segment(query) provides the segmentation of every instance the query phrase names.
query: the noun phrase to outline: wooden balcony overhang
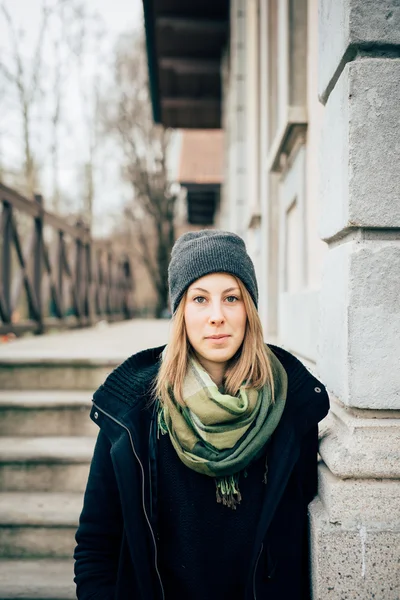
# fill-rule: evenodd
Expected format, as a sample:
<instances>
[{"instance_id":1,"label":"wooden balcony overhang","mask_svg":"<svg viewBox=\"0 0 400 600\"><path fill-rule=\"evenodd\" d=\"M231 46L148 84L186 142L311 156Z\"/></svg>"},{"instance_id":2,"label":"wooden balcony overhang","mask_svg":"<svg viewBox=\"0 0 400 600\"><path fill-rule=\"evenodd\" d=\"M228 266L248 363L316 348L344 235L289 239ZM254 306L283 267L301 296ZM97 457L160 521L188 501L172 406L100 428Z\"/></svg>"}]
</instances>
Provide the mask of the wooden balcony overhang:
<instances>
[{"instance_id":1,"label":"wooden balcony overhang","mask_svg":"<svg viewBox=\"0 0 400 600\"><path fill-rule=\"evenodd\" d=\"M221 127L221 56L228 37L228 24L229 0L143 0L150 89L154 121L167 127L204 129Z\"/></svg>"},{"instance_id":2,"label":"wooden balcony overhang","mask_svg":"<svg viewBox=\"0 0 400 600\"><path fill-rule=\"evenodd\" d=\"M215 213L218 207L220 199L220 184L198 184L183 182L182 184L187 190L188 221L190 224L203 226L210 226L214 224Z\"/></svg>"}]
</instances>

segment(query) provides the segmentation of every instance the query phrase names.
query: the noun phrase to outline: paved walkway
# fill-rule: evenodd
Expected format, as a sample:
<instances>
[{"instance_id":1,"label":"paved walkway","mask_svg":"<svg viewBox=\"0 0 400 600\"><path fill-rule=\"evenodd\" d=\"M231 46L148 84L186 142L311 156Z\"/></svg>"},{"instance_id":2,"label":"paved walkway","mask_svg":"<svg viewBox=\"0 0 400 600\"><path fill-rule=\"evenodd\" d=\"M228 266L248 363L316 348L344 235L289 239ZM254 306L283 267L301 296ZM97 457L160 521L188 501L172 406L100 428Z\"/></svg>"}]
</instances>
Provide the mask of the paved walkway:
<instances>
[{"instance_id":1,"label":"paved walkway","mask_svg":"<svg viewBox=\"0 0 400 600\"><path fill-rule=\"evenodd\" d=\"M137 319L112 324L102 322L91 328L22 338L6 344L0 345L0 362L43 360L67 361L71 359L75 359L92 362L102 362L118 364L130 355L143 349L167 343L170 326L170 320Z\"/></svg>"}]
</instances>

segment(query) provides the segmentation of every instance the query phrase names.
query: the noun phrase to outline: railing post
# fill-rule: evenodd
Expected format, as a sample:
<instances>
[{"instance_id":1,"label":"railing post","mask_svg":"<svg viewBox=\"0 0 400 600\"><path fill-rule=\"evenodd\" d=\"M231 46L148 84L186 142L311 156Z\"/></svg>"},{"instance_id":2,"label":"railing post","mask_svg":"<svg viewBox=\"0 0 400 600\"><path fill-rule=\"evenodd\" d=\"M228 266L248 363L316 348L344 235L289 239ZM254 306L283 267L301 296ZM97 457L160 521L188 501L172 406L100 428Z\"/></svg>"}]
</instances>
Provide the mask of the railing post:
<instances>
[{"instance_id":1,"label":"railing post","mask_svg":"<svg viewBox=\"0 0 400 600\"><path fill-rule=\"evenodd\" d=\"M82 260L82 245L82 236L84 232L83 224L81 220L77 220L76 226L78 233L76 240L76 248L75 271L75 284L77 304L76 309L76 316L80 321L84 317L83 312L83 301L82 303L83 295L83 290L82 286L84 285L83 276L83 270L84 266Z\"/></svg>"},{"instance_id":2,"label":"railing post","mask_svg":"<svg viewBox=\"0 0 400 600\"><path fill-rule=\"evenodd\" d=\"M43 325L43 301L42 288L43 266L43 246L44 242L43 237L43 199L41 195L35 195L34 198L35 202L39 205L41 209L37 217L35 217L35 231L34 254L34 259L33 286L38 312L37 316L38 328L36 332L37 334L43 333L44 326Z\"/></svg>"},{"instance_id":3,"label":"railing post","mask_svg":"<svg viewBox=\"0 0 400 600\"><path fill-rule=\"evenodd\" d=\"M130 298L131 286L131 265L128 257L124 256L122 264L122 276L121 291L123 300L122 303L122 308L125 319L130 318L131 314Z\"/></svg>"},{"instance_id":4,"label":"railing post","mask_svg":"<svg viewBox=\"0 0 400 600\"><path fill-rule=\"evenodd\" d=\"M85 278L85 313L89 325L93 322L92 286L92 273L91 250L92 239L91 236L91 230L88 226L85 228L86 236L84 247Z\"/></svg>"},{"instance_id":5,"label":"railing post","mask_svg":"<svg viewBox=\"0 0 400 600\"><path fill-rule=\"evenodd\" d=\"M62 231L58 231L57 242L57 254L56 258L57 270L57 276L56 282L58 294L59 296L60 306L59 306L61 317L65 319L65 311L64 292L63 279L64 257L64 235Z\"/></svg>"},{"instance_id":6,"label":"railing post","mask_svg":"<svg viewBox=\"0 0 400 600\"><path fill-rule=\"evenodd\" d=\"M1 229L2 241L2 278L3 300L3 309L5 313L2 317L5 323L11 323L12 319L11 308L11 254L12 232L12 222L11 218L12 214L12 206L7 202L3 202L3 209Z\"/></svg>"},{"instance_id":7,"label":"railing post","mask_svg":"<svg viewBox=\"0 0 400 600\"><path fill-rule=\"evenodd\" d=\"M106 306L106 312L109 316L113 314L113 301L112 303L113 296L112 283L113 285L112 270L112 258L111 245L109 244L106 252L106 256L107 260L106 265L107 272L106 273L107 299Z\"/></svg>"}]
</instances>

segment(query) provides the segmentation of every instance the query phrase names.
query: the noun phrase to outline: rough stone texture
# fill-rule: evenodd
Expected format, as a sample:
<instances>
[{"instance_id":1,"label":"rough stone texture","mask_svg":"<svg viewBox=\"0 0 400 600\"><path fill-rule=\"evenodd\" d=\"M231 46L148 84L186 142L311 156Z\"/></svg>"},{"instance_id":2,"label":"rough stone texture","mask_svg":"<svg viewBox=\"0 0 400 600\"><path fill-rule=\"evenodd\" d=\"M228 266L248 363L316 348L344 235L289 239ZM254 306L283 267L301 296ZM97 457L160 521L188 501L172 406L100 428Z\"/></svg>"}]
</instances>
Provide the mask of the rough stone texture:
<instances>
[{"instance_id":1,"label":"rough stone texture","mask_svg":"<svg viewBox=\"0 0 400 600\"><path fill-rule=\"evenodd\" d=\"M108 366L95 365L87 363L86 365L80 364L76 360L75 364L71 364L72 361L58 361L53 363L42 361L35 364L33 361L28 364L23 362L19 363L15 362L7 365L4 361L0 363L0 389L5 390L36 390L40 389L47 390L96 390L104 381L108 375L116 365Z\"/></svg>"},{"instance_id":2,"label":"rough stone texture","mask_svg":"<svg viewBox=\"0 0 400 600\"><path fill-rule=\"evenodd\" d=\"M320 166L321 171L320 184L321 209L320 232L322 238L328 239L349 227L391 228L400 226L400 204L399 200L400 172L399 110L400 94L400 59L360 59L347 64L326 105L321 141Z\"/></svg>"},{"instance_id":3,"label":"rough stone texture","mask_svg":"<svg viewBox=\"0 0 400 600\"><path fill-rule=\"evenodd\" d=\"M0 496L0 558L54 557L71 557L76 544L74 538L83 501L82 493L31 493L2 492Z\"/></svg>"},{"instance_id":4,"label":"rough stone texture","mask_svg":"<svg viewBox=\"0 0 400 600\"><path fill-rule=\"evenodd\" d=\"M0 464L0 491L31 491L35 492L48 491L63 491L72 492L85 490L89 472L89 463L87 464L75 464L71 465L63 464Z\"/></svg>"},{"instance_id":5,"label":"rough stone texture","mask_svg":"<svg viewBox=\"0 0 400 600\"><path fill-rule=\"evenodd\" d=\"M50 464L76 464L90 462L93 452L95 442L92 438L84 437L69 437L36 437L32 438L14 437L0 437L0 461L11 463L40 463L47 462Z\"/></svg>"},{"instance_id":6,"label":"rough stone texture","mask_svg":"<svg viewBox=\"0 0 400 600\"><path fill-rule=\"evenodd\" d=\"M39 363L43 361L65 362L72 359L86 363L111 365L118 364L130 355L146 348L158 346L167 342L170 325L170 321L150 319L146 320L137 319L109 325L103 321L94 327L48 335L21 338L11 343L0 346L0 363L5 362L9 363L26 361Z\"/></svg>"},{"instance_id":7,"label":"rough stone texture","mask_svg":"<svg viewBox=\"0 0 400 600\"><path fill-rule=\"evenodd\" d=\"M134 353L149 347L162 345L167 342L170 324L169 320L134 320L111 325L102 324L93 328L18 340L0 347L0 390L87 390L94 391L117 365Z\"/></svg>"},{"instance_id":8,"label":"rough stone texture","mask_svg":"<svg viewBox=\"0 0 400 600\"><path fill-rule=\"evenodd\" d=\"M349 354L350 404L362 408L383 408L400 409L400 371L399 367L400 347L400 241L387 243L371 242L365 244L356 244L350 259L349 272L349 295L350 305L348 314L349 336Z\"/></svg>"},{"instance_id":9,"label":"rough stone texture","mask_svg":"<svg viewBox=\"0 0 400 600\"><path fill-rule=\"evenodd\" d=\"M400 3L396 0L338 0L319 0L319 72L318 91L320 96L325 99L335 73L342 68L344 62L353 56L348 54L351 48L355 50L359 47L379 51L377 46L388 45L400 45Z\"/></svg>"},{"instance_id":10,"label":"rough stone texture","mask_svg":"<svg viewBox=\"0 0 400 600\"><path fill-rule=\"evenodd\" d=\"M318 370L322 380L329 390L333 392L335 396L345 402L348 397L348 366L347 362L348 344L347 312L348 308L348 264L349 244L336 247L328 252L324 265L320 295L320 322L318 352Z\"/></svg>"},{"instance_id":11,"label":"rough stone texture","mask_svg":"<svg viewBox=\"0 0 400 600\"><path fill-rule=\"evenodd\" d=\"M129 321L110 326L106 324L90 329L18 340L0 347L0 593L0 599L51 600L71 600L76 597L72 561L36 560L41 557L71 557L75 543L74 536L83 500L97 429L89 418L92 393L112 369L130 355L144 348L163 344L168 340L169 321ZM22 557L31 560L15 560Z\"/></svg>"},{"instance_id":12,"label":"rough stone texture","mask_svg":"<svg viewBox=\"0 0 400 600\"><path fill-rule=\"evenodd\" d=\"M400 413L393 411L392 418L379 417L372 415L368 418L358 416L347 410L331 397L331 411L321 424L320 429L320 443L319 452L324 461L334 475L341 478L400 478Z\"/></svg>"},{"instance_id":13,"label":"rough stone texture","mask_svg":"<svg viewBox=\"0 0 400 600\"><path fill-rule=\"evenodd\" d=\"M278 317L279 337L280 343L293 352L298 354L302 357L315 362L317 357L318 310L319 294L315 291L307 291L296 293L280 293L279 298ZM299 321L298 315L303 315Z\"/></svg>"},{"instance_id":14,"label":"rough stone texture","mask_svg":"<svg viewBox=\"0 0 400 600\"><path fill-rule=\"evenodd\" d=\"M22 561L12 560L0 562L0 596L1 600L9 600L13 599L26 600L76 600L75 586L73 582L73 562L71 559L65 560L43 560Z\"/></svg>"},{"instance_id":15,"label":"rough stone texture","mask_svg":"<svg viewBox=\"0 0 400 600\"><path fill-rule=\"evenodd\" d=\"M400 354L400 299L399 290L400 256L400 243L369 240L343 244L332 248L326 260L321 293L321 324L318 369L324 382L330 391L348 406L373 409L400 409L400 370L397 365Z\"/></svg>"},{"instance_id":16,"label":"rough stone texture","mask_svg":"<svg viewBox=\"0 0 400 600\"><path fill-rule=\"evenodd\" d=\"M73 554L76 543L74 538L77 527L62 528L58 527L26 527L13 525L13 526L0 526L0 558L13 558L17 559L30 558L70 558Z\"/></svg>"},{"instance_id":17,"label":"rough stone texture","mask_svg":"<svg viewBox=\"0 0 400 600\"><path fill-rule=\"evenodd\" d=\"M360 523L365 521L376 527L391 526L396 523L400 526L400 480L380 479L342 479L335 477L322 462L319 466L319 497L327 513L330 523L339 523L347 527L356 526Z\"/></svg>"},{"instance_id":18,"label":"rough stone texture","mask_svg":"<svg viewBox=\"0 0 400 600\"><path fill-rule=\"evenodd\" d=\"M349 175L349 148L348 144L349 132L348 72L347 66L344 74L343 73L325 108L321 132L319 151L319 194L321 207L320 212L319 234L321 238L328 238L348 225L349 218L348 199Z\"/></svg>"},{"instance_id":19,"label":"rough stone texture","mask_svg":"<svg viewBox=\"0 0 400 600\"><path fill-rule=\"evenodd\" d=\"M317 497L310 505L311 547L313 594L313 600L399 600L400 586L398 562L400 554L400 528L398 524L391 527L374 528L364 521L353 527L330 523L329 518L320 501Z\"/></svg>"},{"instance_id":20,"label":"rough stone texture","mask_svg":"<svg viewBox=\"0 0 400 600\"><path fill-rule=\"evenodd\" d=\"M324 269L320 301L320 323L317 370L331 394L331 412L321 425L319 480L319 496L310 505L313 593L313 600L400 600L400 512L398 499L400 494L400 295L399 284L400 262L400 204L399 200L400 178L399 107L400 91L400 3L396 0L319 0L319 94L326 103L320 150L320 192L321 204L320 235L330 246Z\"/></svg>"},{"instance_id":21,"label":"rough stone texture","mask_svg":"<svg viewBox=\"0 0 400 600\"><path fill-rule=\"evenodd\" d=\"M79 515L83 504L83 498L81 493L59 493L55 492L37 493L28 493L4 492L0 494L0 525L34 526L65 527L77 527Z\"/></svg>"},{"instance_id":22,"label":"rough stone texture","mask_svg":"<svg viewBox=\"0 0 400 600\"><path fill-rule=\"evenodd\" d=\"M35 438L14 438L0 437L0 491L65 491L72 492L85 490L95 438L60 437L56 438L39 437Z\"/></svg>"},{"instance_id":23,"label":"rough stone texture","mask_svg":"<svg viewBox=\"0 0 400 600\"><path fill-rule=\"evenodd\" d=\"M90 393L68 392L62 392L54 391L14 392L0 392L0 436L83 436L97 435L99 429L89 418L90 409L92 405Z\"/></svg>"},{"instance_id":24,"label":"rough stone texture","mask_svg":"<svg viewBox=\"0 0 400 600\"><path fill-rule=\"evenodd\" d=\"M44 391L40 390L18 391L0 391L0 410L5 409L31 409L40 410L44 409L83 408L91 407L92 403L92 395L91 391L62 391L58 390Z\"/></svg>"}]
</instances>

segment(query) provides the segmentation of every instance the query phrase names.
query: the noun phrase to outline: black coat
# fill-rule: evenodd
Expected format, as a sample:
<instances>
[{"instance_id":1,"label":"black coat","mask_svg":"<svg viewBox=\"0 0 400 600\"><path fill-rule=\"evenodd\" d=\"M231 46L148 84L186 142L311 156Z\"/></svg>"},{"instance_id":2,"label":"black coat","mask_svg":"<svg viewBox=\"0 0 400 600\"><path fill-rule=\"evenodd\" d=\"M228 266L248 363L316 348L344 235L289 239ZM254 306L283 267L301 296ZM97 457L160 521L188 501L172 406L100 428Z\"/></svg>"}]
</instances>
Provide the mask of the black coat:
<instances>
[{"instance_id":1,"label":"black coat","mask_svg":"<svg viewBox=\"0 0 400 600\"><path fill-rule=\"evenodd\" d=\"M157 509L157 448L154 404L149 404L151 384L158 370L161 347L138 353L127 360L111 374L94 395L91 417L100 428L92 462L76 539L75 560L75 578L78 600L163 600L164 592L157 564L157 550L155 517ZM284 412L269 444L269 466L266 492L253 549L250 571L246 575L248 582L244 600L305 600L310 597L308 557L307 506L317 492L317 469L318 423L329 411L328 396L324 387L295 357L283 349L270 345L288 374L288 394Z\"/></svg>"}]
</instances>

